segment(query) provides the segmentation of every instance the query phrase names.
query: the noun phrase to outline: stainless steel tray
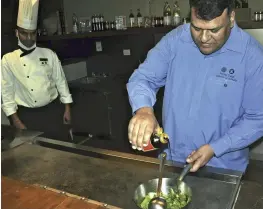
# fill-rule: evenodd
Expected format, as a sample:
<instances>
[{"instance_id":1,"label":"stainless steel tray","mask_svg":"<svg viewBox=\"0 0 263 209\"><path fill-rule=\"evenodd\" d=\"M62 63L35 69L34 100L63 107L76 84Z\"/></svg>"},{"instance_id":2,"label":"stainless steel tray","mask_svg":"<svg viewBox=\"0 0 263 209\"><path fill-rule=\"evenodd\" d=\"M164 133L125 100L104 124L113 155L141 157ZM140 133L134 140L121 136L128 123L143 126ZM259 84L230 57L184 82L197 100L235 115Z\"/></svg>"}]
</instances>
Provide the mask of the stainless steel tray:
<instances>
[{"instance_id":1,"label":"stainless steel tray","mask_svg":"<svg viewBox=\"0 0 263 209\"><path fill-rule=\"evenodd\" d=\"M3 151L14 148L21 145L22 144L27 142L31 142L34 138L42 134L44 132L25 130L20 130L15 128L11 126L3 125L1 125L1 150Z\"/></svg>"}]
</instances>

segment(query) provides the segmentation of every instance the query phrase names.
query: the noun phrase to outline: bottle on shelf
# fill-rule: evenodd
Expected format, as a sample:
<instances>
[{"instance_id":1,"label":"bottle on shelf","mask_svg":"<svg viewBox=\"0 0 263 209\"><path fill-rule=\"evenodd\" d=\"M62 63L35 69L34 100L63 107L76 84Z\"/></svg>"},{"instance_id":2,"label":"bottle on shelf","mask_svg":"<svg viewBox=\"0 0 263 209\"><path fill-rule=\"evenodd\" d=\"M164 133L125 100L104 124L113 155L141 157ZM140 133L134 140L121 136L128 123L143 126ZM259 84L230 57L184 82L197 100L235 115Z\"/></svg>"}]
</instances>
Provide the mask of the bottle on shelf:
<instances>
[{"instance_id":1,"label":"bottle on shelf","mask_svg":"<svg viewBox=\"0 0 263 209\"><path fill-rule=\"evenodd\" d=\"M135 25L135 19L134 15L132 11L132 10L131 8L129 17L130 27L134 27Z\"/></svg>"},{"instance_id":2,"label":"bottle on shelf","mask_svg":"<svg viewBox=\"0 0 263 209\"><path fill-rule=\"evenodd\" d=\"M98 30L97 19L97 15L92 16L94 17L94 28L93 32L99 31Z\"/></svg>"},{"instance_id":3,"label":"bottle on shelf","mask_svg":"<svg viewBox=\"0 0 263 209\"><path fill-rule=\"evenodd\" d=\"M137 25L138 27L142 27L143 25L143 18L140 12L140 9L138 9L137 12Z\"/></svg>"},{"instance_id":4,"label":"bottle on shelf","mask_svg":"<svg viewBox=\"0 0 263 209\"><path fill-rule=\"evenodd\" d=\"M174 26L178 26L181 22L181 15L180 8L178 2L179 1L175 1L173 8L173 24Z\"/></svg>"},{"instance_id":5,"label":"bottle on shelf","mask_svg":"<svg viewBox=\"0 0 263 209\"><path fill-rule=\"evenodd\" d=\"M73 33L78 33L78 18L74 12L72 17L73 29Z\"/></svg>"},{"instance_id":6,"label":"bottle on shelf","mask_svg":"<svg viewBox=\"0 0 263 209\"><path fill-rule=\"evenodd\" d=\"M105 28L106 32L108 30L110 30L110 23L107 21L105 21Z\"/></svg>"},{"instance_id":7,"label":"bottle on shelf","mask_svg":"<svg viewBox=\"0 0 263 209\"><path fill-rule=\"evenodd\" d=\"M93 14L91 17L91 30L92 32L96 31L96 26L95 17Z\"/></svg>"},{"instance_id":8,"label":"bottle on shelf","mask_svg":"<svg viewBox=\"0 0 263 209\"><path fill-rule=\"evenodd\" d=\"M164 17L160 17L160 26L163 27L164 25Z\"/></svg>"},{"instance_id":9,"label":"bottle on shelf","mask_svg":"<svg viewBox=\"0 0 263 209\"><path fill-rule=\"evenodd\" d=\"M166 1L164 6L163 13L164 21L164 25L167 26L171 25L172 19L171 14L172 16L171 12L171 8L168 2Z\"/></svg>"},{"instance_id":10,"label":"bottle on shelf","mask_svg":"<svg viewBox=\"0 0 263 209\"><path fill-rule=\"evenodd\" d=\"M115 21L111 21L110 24L110 30L116 30L116 25Z\"/></svg>"},{"instance_id":11,"label":"bottle on shelf","mask_svg":"<svg viewBox=\"0 0 263 209\"><path fill-rule=\"evenodd\" d=\"M96 15L96 19L97 31L101 31L100 17L100 15Z\"/></svg>"},{"instance_id":12,"label":"bottle on shelf","mask_svg":"<svg viewBox=\"0 0 263 209\"><path fill-rule=\"evenodd\" d=\"M151 23L152 27L156 27L155 24L156 20L155 22L156 17L154 16L152 17L151 18Z\"/></svg>"},{"instance_id":13,"label":"bottle on shelf","mask_svg":"<svg viewBox=\"0 0 263 209\"><path fill-rule=\"evenodd\" d=\"M104 16L102 15L100 15L100 25L101 31L104 31L105 30L104 21Z\"/></svg>"}]
</instances>

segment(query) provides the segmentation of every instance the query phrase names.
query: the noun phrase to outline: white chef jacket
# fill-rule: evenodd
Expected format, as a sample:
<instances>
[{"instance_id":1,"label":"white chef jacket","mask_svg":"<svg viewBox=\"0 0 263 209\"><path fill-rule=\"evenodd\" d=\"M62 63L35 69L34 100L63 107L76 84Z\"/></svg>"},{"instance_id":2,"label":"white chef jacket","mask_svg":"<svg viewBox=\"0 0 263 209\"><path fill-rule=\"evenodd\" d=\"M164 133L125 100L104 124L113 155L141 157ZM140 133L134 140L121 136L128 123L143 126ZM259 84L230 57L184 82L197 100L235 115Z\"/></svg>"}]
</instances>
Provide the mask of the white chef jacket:
<instances>
[{"instance_id":1,"label":"white chef jacket","mask_svg":"<svg viewBox=\"0 0 263 209\"><path fill-rule=\"evenodd\" d=\"M36 49L31 53L25 56L19 57L23 52L19 49L7 54L3 56L2 61L1 77L2 97L2 108L6 115L9 116L17 112L17 105L33 108L45 106L57 98L59 92L60 96L60 101L65 104L72 103L72 97L69 91L67 82L60 62L56 54L51 49L36 47Z\"/></svg>"}]
</instances>

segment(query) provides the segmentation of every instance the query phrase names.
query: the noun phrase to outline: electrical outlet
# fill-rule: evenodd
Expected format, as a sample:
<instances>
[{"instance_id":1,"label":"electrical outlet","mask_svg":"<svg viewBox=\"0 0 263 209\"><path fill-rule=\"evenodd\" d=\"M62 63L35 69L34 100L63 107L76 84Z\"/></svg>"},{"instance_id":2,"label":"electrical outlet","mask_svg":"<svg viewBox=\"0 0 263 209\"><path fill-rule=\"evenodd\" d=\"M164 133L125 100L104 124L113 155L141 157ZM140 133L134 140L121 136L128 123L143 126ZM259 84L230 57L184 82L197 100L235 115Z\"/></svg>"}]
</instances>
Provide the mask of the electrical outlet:
<instances>
[{"instance_id":1,"label":"electrical outlet","mask_svg":"<svg viewBox=\"0 0 263 209\"><path fill-rule=\"evenodd\" d=\"M124 49L123 51L123 55L126 56L130 56L131 54L131 50L129 49Z\"/></svg>"},{"instance_id":2,"label":"electrical outlet","mask_svg":"<svg viewBox=\"0 0 263 209\"><path fill-rule=\"evenodd\" d=\"M102 45L100 41L98 42L96 42L96 50L97 52L101 52L102 50Z\"/></svg>"}]
</instances>

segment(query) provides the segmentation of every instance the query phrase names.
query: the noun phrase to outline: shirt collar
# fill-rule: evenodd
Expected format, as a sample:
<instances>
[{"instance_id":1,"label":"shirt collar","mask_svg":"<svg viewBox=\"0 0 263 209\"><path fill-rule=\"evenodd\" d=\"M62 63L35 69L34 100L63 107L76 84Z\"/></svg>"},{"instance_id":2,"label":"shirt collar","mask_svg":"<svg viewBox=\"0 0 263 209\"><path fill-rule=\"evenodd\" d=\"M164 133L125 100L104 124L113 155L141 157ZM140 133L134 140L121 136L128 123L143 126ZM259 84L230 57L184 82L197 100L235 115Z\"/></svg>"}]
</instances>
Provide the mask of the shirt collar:
<instances>
[{"instance_id":1,"label":"shirt collar","mask_svg":"<svg viewBox=\"0 0 263 209\"><path fill-rule=\"evenodd\" d=\"M191 34L190 27L190 23L185 24L183 26L183 30L181 38L184 42L192 43L193 41Z\"/></svg>"},{"instance_id":2,"label":"shirt collar","mask_svg":"<svg viewBox=\"0 0 263 209\"><path fill-rule=\"evenodd\" d=\"M20 57L26 56L27 55L33 52L36 48L34 48L30 50L26 50L19 46L19 48L21 52Z\"/></svg>"},{"instance_id":3,"label":"shirt collar","mask_svg":"<svg viewBox=\"0 0 263 209\"><path fill-rule=\"evenodd\" d=\"M233 29L232 27L231 32L231 33L227 41L224 45L220 51L225 51L225 49L232 51L238 52L239 53L243 53L244 51L244 46L242 43L242 35L241 30L235 22ZM184 29L181 38L184 42L192 43L196 46L192 38L190 28L190 23L183 25Z\"/></svg>"},{"instance_id":4,"label":"shirt collar","mask_svg":"<svg viewBox=\"0 0 263 209\"><path fill-rule=\"evenodd\" d=\"M224 44L223 49L228 49L228 50L237 52L242 53L244 52L244 47L242 35L241 30L235 22L233 29L232 27L231 32L231 33L226 43Z\"/></svg>"},{"instance_id":5,"label":"shirt collar","mask_svg":"<svg viewBox=\"0 0 263 209\"><path fill-rule=\"evenodd\" d=\"M34 48L30 50L26 50L18 46L17 51L16 49L16 53L18 53L18 54L21 58L25 56L30 54L35 51L37 47Z\"/></svg>"}]
</instances>

